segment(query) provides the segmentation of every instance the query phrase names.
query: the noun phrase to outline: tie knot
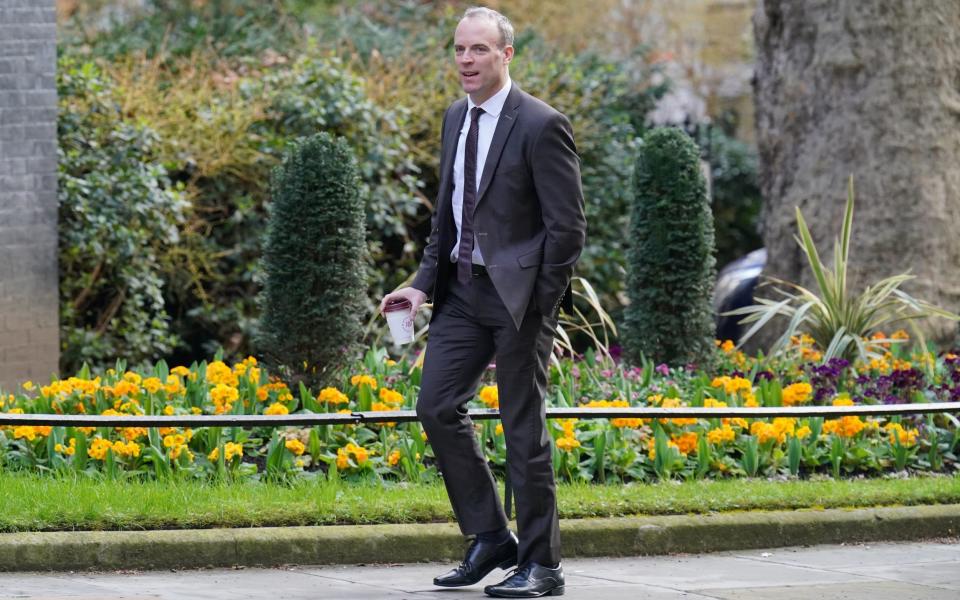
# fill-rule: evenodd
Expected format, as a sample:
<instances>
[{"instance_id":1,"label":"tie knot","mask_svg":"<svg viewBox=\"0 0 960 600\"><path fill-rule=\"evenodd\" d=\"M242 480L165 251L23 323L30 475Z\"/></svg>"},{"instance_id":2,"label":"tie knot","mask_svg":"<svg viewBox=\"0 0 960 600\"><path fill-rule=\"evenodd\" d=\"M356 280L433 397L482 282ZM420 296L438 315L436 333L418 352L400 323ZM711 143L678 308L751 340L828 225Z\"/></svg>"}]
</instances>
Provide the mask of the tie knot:
<instances>
[{"instance_id":1,"label":"tie knot","mask_svg":"<svg viewBox=\"0 0 960 600\"><path fill-rule=\"evenodd\" d=\"M484 113L484 111L480 106L476 106L471 109L471 112L472 120L476 121L478 120L480 115Z\"/></svg>"}]
</instances>

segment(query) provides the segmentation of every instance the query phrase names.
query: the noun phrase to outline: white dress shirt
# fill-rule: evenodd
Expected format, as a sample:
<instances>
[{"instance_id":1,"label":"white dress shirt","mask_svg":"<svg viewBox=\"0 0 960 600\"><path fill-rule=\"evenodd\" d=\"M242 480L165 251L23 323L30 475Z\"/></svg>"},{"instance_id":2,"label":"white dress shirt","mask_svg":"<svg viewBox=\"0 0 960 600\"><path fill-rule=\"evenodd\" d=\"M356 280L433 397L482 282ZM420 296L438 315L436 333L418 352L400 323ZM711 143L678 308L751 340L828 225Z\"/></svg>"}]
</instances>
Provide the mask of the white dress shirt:
<instances>
[{"instance_id":1,"label":"white dress shirt","mask_svg":"<svg viewBox=\"0 0 960 600\"><path fill-rule=\"evenodd\" d=\"M478 106L484 111L478 118L478 139L476 179L475 183L478 190L488 152L504 104L511 87L509 76L504 86L495 94ZM468 95L466 117L460 130L454 164L454 188L452 198L452 207L457 233L457 239L450 256L451 261L457 262L460 242L463 203L465 143L471 121L471 110L475 105ZM485 264L475 237L471 262L481 265Z\"/></svg>"}]
</instances>

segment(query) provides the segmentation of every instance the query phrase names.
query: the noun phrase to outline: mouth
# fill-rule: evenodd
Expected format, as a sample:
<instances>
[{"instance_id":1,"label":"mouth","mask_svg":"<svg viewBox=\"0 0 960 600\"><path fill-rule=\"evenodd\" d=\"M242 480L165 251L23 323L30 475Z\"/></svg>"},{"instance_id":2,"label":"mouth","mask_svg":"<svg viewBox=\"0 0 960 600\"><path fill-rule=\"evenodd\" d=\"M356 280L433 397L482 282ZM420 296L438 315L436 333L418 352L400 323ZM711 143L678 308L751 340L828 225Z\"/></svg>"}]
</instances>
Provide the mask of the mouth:
<instances>
[{"instance_id":1,"label":"mouth","mask_svg":"<svg viewBox=\"0 0 960 600\"><path fill-rule=\"evenodd\" d=\"M475 71L461 71L461 76L466 79L472 78L477 76L479 73Z\"/></svg>"}]
</instances>

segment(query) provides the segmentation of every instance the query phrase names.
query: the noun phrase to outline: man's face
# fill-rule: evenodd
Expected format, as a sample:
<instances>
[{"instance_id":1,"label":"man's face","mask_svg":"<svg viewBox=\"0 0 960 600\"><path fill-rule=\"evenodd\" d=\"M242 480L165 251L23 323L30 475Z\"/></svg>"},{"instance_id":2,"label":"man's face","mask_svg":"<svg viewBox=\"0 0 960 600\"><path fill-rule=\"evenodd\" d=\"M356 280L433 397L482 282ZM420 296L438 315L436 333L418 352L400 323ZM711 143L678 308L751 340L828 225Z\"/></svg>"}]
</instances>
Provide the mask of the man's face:
<instances>
[{"instance_id":1,"label":"man's face","mask_svg":"<svg viewBox=\"0 0 960 600\"><path fill-rule=\"evenodd\" d=\"M502 88L506 81L508 71L507 67L513 55L513 46L507 46L501 49L499 45L499 32L495 23L490 19L475 17L461 20L455 32L454 38L456 62L462 88L468 93L475 104L481 104Z\"/></svg>"}]
</instances>

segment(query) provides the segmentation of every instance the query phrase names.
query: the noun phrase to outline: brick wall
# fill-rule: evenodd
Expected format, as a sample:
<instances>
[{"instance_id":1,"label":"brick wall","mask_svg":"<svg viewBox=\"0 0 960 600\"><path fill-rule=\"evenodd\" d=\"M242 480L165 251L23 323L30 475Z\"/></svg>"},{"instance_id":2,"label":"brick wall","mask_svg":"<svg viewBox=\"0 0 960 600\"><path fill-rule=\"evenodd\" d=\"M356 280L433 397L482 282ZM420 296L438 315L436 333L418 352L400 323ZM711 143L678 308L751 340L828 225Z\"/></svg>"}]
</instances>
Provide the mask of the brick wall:
<instances>
[{"instance_id":1,"label":"brick wall","mask_svg":"<svg viewBox=\"0 0 960 600\"><path fill-rule=\"evenodd\" d=\"M44 382L57 370L59 346L58 321L57 209L57 145L56 133L57 103L55 78L56 58L56 20L54 0L0 0L0 388L9 391L17 383L27 379Z\"/></svg>"}]
</instances>

